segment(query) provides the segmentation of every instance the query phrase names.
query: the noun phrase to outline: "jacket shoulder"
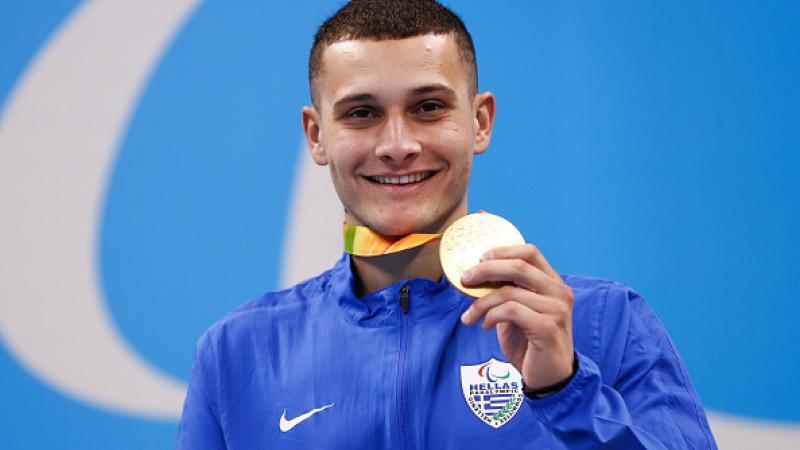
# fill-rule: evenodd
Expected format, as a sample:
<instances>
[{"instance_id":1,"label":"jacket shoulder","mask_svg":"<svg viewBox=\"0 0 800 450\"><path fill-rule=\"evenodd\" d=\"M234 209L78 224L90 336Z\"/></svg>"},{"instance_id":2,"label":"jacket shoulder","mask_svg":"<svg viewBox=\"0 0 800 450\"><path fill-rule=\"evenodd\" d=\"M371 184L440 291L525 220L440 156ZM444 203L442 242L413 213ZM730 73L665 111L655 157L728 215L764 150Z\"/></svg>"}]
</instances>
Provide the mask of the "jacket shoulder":
<instances>
[{"instance_id":1,"label":"jacket shoulder","mask_svg":"<svg viewBox=\"0 0 800 450\"><path fill-rule=\"evenodd\" d=\"M610 302L619 307L626 307L625 303L630 304L644 301L640 295L632 288L625 284L615 281L597 277L579 275L561 274L562 278L566 284L572 288L575 298L575 308L587 308L599 304L603 306Z\"/></svg>"},{"instance_id":2,"label":"jacket shoulder","mask_svg":"<svg viewBox=\"0 0 800 450\"><path fill-rule=\"evenodd\" d=\"M574 296L573 317L573 332L576 349L590 358L600 366L607 381L611 381L616 376L626 345L630 324L633 317L649 310L642 297L634 290L625 284L603 278L575 275L562 275L564 282L572 288Z\"/></svg>"},{"instance_id":3,"label":"jacket shoulder","mask_svg":"<svg viewBox=\"0 0 800 450\"><path fill-rule=\"evenodd\" d=\"M267 292L247 301L228 313L208 328L199 339L198 348L208 346L216 347L220 341L234 339L238 336L251 333L256 328L272 323L277 320L290 321L294 318L302 318L308 309L316 307L321 301L330 281L330 270L319 275L282 290Z\"/></svg>"}]
</instances>

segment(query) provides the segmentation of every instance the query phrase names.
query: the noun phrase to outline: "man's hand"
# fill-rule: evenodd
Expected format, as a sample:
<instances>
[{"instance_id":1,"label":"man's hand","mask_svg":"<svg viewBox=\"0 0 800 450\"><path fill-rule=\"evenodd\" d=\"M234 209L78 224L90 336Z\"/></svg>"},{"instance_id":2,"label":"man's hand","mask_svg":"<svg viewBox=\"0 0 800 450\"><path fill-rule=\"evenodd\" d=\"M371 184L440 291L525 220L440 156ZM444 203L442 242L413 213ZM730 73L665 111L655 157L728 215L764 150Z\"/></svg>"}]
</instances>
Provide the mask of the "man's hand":
<instances>
[{"instance_id":1,"label":"man's hand","mask_svg":"<svg viewBox=\"0 0 800 450\"><path fill-rule=\"evenodd\" d=\"M504 354L519 371L529 388L536 389L557 383L572 375L574 356L572 330L573 293L533 244L515 246L497 247L484 254L479 264L468 270L462 276L462 285L473 286L488 282L512 282L477 300L462 315L462 322L466 325L471 325L484 318L482 326L485 330L496 326L499 343Z\"/></svg>"}]
</instances>

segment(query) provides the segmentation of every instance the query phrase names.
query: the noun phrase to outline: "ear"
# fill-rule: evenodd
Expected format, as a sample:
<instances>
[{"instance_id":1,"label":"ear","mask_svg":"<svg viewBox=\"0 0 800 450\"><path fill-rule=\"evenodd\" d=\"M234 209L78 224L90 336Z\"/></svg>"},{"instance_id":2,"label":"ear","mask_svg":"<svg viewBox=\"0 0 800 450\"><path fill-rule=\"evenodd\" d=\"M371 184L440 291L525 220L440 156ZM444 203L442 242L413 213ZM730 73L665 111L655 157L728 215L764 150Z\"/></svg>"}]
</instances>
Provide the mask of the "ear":
<instances>
[{"instance_id":1,"label":"ear","mask_svg":"<svg viewBox=\"0 0 800 450\"><path fill-rule=\"evenodd\" d=\"M473 106L475 125L475 146L473 150L475 154L481 154L488 148L495 118L496 103L494 95L490 92L477 93L474 97Z\"/></svg>"},{"instance_id":2,"label":"ear","mask_svg":"<svg viewBox=\"0 0 800 450\"><path fill-rule=\"evenodd\" d=\"M302 108L302 123L303 129L312 158L318 165L327 165L328 161L321 140L321 132L319 115L315 108L310 106L306 106Z\"/></svg>"}]
</instances>

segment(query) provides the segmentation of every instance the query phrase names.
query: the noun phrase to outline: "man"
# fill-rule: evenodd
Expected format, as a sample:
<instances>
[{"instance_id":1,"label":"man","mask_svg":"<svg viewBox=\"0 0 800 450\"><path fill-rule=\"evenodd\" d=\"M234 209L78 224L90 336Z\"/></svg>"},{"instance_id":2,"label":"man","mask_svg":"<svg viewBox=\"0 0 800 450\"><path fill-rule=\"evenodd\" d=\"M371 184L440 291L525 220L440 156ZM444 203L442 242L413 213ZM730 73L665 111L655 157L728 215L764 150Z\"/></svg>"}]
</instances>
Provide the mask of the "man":
<instances>
[{"instance_id":1,"label":"man","mask_svg":"<svg viewBox=\"0 0 800 450\"><path fill-rule=\"evenodd\" d=\"M474 448L499 445L507 448L715 448L715 444L685 368L659 321L635 292L614 282L558 274L534 245L494 248L460 280L468 287L492 281L508 283L474 302L443 279L437 240L412 249L381 256L366 257L346 255L329 271L287 290L263 295L240 307L210 329L199 341L178 440L178 448ZM440 233L468 211L466 193L473 156L488 149L495 116L495 98L489 92L477 93L477 70L472 40L458 17L434 1L361 0L346 5L319 29L311 52L309 74L313 106L302 109L302 123L314 161L329 167L333 183L345 210L345 223L382 236L396 237L416 233Z\"/></svg>"}]
</instances>

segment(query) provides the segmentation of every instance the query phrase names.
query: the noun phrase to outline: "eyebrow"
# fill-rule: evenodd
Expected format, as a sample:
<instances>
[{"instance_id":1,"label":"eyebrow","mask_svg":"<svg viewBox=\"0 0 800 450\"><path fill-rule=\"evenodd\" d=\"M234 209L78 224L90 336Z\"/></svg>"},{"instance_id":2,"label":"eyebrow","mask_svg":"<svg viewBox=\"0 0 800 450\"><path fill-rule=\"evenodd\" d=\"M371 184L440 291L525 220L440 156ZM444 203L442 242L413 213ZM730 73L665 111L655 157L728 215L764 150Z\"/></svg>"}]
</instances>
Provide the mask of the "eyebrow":
<instances>
[{"instance_id":1,"label":"eyebrow","mask_svg":"<svg viewBox=\"0 0 800 450\"><path fill-rule=\"evenodd\" d=\"M426 94L434 92L438 92L442 91L448 94L454 93L453 89L448 86L438 83L434 83L436 84L427 85L415 88L409 91L410 94L414 96Z\"/></svg>"},{"instance_id":2,"label":"eyebrow","mask_svg":"<svg viewBox=\"0 0 800 450\"><path fill-rule=\"evenodd\" d=\"M338 100L334 103L333 108L335 110L342 107L342 105L355 102L364 102L373 100L376 98L372 94L366 93L359 93L347 95Z\"/></svg>"},{"instance_id":3,"label":"eyebrow","mask_svg":"<svg viewBox=\"0 0 800 450\"><path fill-rule=\"evenodd\" d=\"M408 94L412 96L418 96L438 92L443 92L449 95L454 94L454 90L445 84L435 83L434 84L426 85L414 88L409 90ZM377 97L375 95L368 93L357 93L347 95L334 102L333 109L336 110L350 103L374 101Z\"/></svg>"}]
</instances>

